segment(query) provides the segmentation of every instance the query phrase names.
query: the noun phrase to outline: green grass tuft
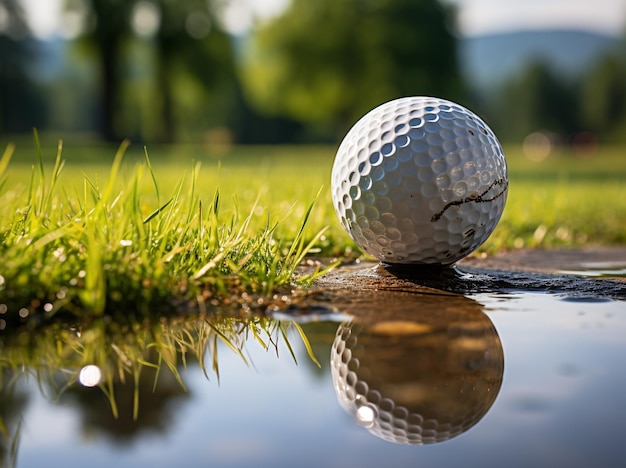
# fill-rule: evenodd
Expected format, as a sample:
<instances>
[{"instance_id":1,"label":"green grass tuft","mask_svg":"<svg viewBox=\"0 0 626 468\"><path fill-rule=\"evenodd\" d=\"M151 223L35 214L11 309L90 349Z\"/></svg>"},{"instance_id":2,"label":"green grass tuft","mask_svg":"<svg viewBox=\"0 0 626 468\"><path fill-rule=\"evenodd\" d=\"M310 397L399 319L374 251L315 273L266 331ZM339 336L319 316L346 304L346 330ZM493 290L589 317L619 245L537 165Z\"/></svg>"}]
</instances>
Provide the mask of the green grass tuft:
<instances>
[{"instance_id":1,"label":"green grass tuft","mask_svg":"<svg viewBox=\"0 0 626 468\"><path fill-rule=\"evenodd\" d=\"M294 204L275 222L272 213L265 209L258 216L259 198L243 215L236 204L227 214L221 212L222 198L217 187L208 211L204 210L198 190L199 164L192 167L190 183L183 178L174 184L170 194L161 187L147 152L144 161L122 179L123 159L129 143L122 143L115 155L104 185L84 174L81 192L71 194L61 182L63 163L60 144L51 174L47 177L38 136L34 133L38 166L32 168L30 185L24 193L10 187L0 192L0 201L4 202L0 224L0 261L0 304L3 329L28 321L34 323L61 314L96 317L104 315L127 316L134 319L181 310L205 310L209 307L235 304L244 308L261 308L272 304L276 291L296 284L309 284L321 271L296 279L296 269L323 234L324 227L311 236L306 229L315 201L303 207L304 214L297 216L299 204ZM291 223L297 217L295 235L279 233L281 224ZM0 162L0 169L5 170L12 150L8 149ZM149 174L153 194L146 190L144 181L146 170Z\"/></svg>"}]
</instances>

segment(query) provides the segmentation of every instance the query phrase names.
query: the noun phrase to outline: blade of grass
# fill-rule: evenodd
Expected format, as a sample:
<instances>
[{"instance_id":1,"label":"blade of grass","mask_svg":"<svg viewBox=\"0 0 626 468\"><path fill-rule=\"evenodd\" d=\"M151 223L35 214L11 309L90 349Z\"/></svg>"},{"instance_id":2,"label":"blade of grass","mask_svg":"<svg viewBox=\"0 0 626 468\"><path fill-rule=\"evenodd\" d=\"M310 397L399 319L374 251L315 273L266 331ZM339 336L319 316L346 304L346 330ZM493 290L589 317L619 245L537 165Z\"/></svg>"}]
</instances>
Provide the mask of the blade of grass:
<instances>
[{"instance_id":1,"label":"blade of grass","mask_svg":"<svg viewBox=\"0 0 626 468\"><path fill-rule=\"evenodd\" d=\"M21 418L18 422L16 429L11 442L10 451L10 462L11 466L17 466L17 461L18 455L21 436L22 424Z\"/></svg>"},{"instance_id":2,"label":"blade of grass","mask_svg":"<svg viewBox=\"0 0 626 468\"><path fill-rule=\"evenodd\" d=\"M244 362L248 365L248 362L240 349L235 346L224 333L217 328L214 324L209 321L205 321L208 325L215 334L215 338L218 338L223 342L234 352L242 358Z\"/></svg>"},{"instance_id":3,"label":"blade of grass","mask_svg":"<svg viewBox=\"0 0 626 468\"><path fill-rule=\"evenodd\" d=\"M161 206L154 211L143 220L143 224L147 224L148 223L162 212L168 206L174 201L174 198L171 198L171 199Z\"/></svg>"},{"instance_id":4,"label":"blade of grass","mask_svg":"<svg viewBox=\"0 0 626 468\"><path fill-rule=\"evenodd\" d=\"M291 322L296 329L301 338L303 343L310 358L320 369L321 365L317 359L315 355L309 340L301 326L296 322Z\"/></svg>"},{"instance_id":5,"label":"blade of grass","mask_svg":"<svg viewBox=\"0 0 626 468\"><path fill-rule=\"evenodd\" d=\"M15 148L15 144L9 143L5 149L1 158L0 159L0 178L1 180L6 170L13 155Z\"/></svg>"},{"instance_id":6,"label":"blade of grass","mask_svg":"<svg viewBox=\"0 0 626 468\"><path fill-rule=\"evenodd\" d=\"M58 181L61 172L65 164L61 157L63 147L62 140L59 140L57 148L57 152L56 156L51 179L49 187L45 190L45 187L42 187L45 191L45 194L42 199L42 214L50 213L52 200L53 200L54 189Z\"/></svg>"},{"instance_id":7,"label":"blade of grass","mask_svg":"<svg viewBox=\"0 0 626 468\"><path fill-rule=\"evenodd\" d=\"M295 363L297 364L297 359L295 353L287 336L286 330L283 324L281 322L278 327L286 345Z\"/></svg>"},{"instance_id":8,"label":"blade of grass","mask_svg":"<svg viewBox=\"0 0 626 468\"><path fill-rule=\"evenodd\" d=\"M96 216L101 211L105 209L105 206L112 194L119 171L125 152L130 144L129 140L124 140L120 145L114 157L111 167L107 184L99 200L98 207L96 212Z\"/></svg>"},{"instance_id":9,"label":"blade of grass","mask_svg":"<svg viewBox=\"0 0 626 468\"><path fill-rule=\"evenodd\" d=\"M146 146L144 146L144 153L147 166L153 182L157 199L157 205L161 204L160 203L160 200L159 185L157 181L155 173L151 164L150 157L149 159L148 151Z\"/></svg>"},{"instance_id":10,"label":"blade of grass","mask_svg":"<svg viewBox=\"0 0 626 468\"><path fill-rule=\"evenodd\" d=\"M43 184L45 180L45 174L42 154L40 140L38 130L35 128L33 128L33 136L38 167L40 176Z\"/></svg>"}]
</instances>

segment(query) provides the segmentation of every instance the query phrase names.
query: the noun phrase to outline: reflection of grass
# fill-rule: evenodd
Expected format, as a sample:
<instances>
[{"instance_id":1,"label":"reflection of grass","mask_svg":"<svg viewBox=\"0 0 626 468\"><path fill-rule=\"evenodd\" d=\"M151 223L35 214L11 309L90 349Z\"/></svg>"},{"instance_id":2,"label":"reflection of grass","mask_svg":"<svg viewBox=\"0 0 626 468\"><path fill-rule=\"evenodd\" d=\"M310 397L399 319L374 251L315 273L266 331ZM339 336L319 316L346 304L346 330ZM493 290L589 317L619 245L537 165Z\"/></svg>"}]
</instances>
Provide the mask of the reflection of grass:
<instances>
[{"instance_id":1,"label":"reflection of grass","mask_svg":"<svg viewBox=\"0 0 626 468\"><path fill-rule=\"evenodd\" d=\"M19 413L21 401L19 395L16 399L14 388L15 381L4 382L4 377L2 372L0 372L0 407L0 466L9 466L13 467L17 465L17 458L22 426L21 415L14 413ZM17 415L17 421L8 420L16 417Z\"/></svg>"},{"instance_id":2,"label":"reflection of grass","mask_svg":"<svg viewBox=\"0 0 626 468\"><path fill-rule=\"evenodd\" d=\"M105 320L98 320L87 327L62 325L58 323L32 332L24 330L3 338L0 342L0 376L6 376L0 383L0 396L4 399L20 378L34 376L43 392L56 399L69 388L80 383L86 386L98 386L108 398L114 416L118 417L115 389L118 384L130 384L134 386L133 418L137 418L140 406L140 376L149 370L154 372L153 391L157 391L157 383L161 374L167 372L174 376L181 388L185 389L184 379L180 372L192 362L197 362L207 377L214 373L219 380L219 349L223 345L239 356L245 364L249 364L245 349L249 341L268 351L279 353L281 347L286 349L295 361L296 357L288 336L292 330L300 337L311 359L318 364L306 335L296 322L281 322L264 316L234 317L230 316L210 317L197 316L193 318L181 318L152 322L133 322L123 325ZM87 365L101 374L94 382L87 382L81 372ZM4 436L9 436L0 412L0 426Z\"/></svg>"}]
</instances>

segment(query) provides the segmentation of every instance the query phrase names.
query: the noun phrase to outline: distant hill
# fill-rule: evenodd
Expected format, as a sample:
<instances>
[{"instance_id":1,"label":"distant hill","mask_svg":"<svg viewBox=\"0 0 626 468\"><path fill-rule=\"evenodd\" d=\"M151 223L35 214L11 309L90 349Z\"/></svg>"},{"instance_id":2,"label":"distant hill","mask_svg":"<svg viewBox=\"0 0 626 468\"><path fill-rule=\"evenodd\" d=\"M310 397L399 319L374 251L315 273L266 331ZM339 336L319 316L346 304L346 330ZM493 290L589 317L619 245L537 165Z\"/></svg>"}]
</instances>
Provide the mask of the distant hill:
<instances>
[{"instance_id":1,"label":"distant hill","mask_svg":"<svg viewBox=\"0 0 626 468\"><path fill-rule=\"evenodd\" d=\"M583 31L567 30L536 30L485 35L460 39L459 50L461 66L470 84L480 91L484 91L510 77L524 68L530 62L540 60L552 66L554 70L567 76L579 76L587 69L603 54L619 46L622 39L612 36Z\"/></svg>"}]
</instances>

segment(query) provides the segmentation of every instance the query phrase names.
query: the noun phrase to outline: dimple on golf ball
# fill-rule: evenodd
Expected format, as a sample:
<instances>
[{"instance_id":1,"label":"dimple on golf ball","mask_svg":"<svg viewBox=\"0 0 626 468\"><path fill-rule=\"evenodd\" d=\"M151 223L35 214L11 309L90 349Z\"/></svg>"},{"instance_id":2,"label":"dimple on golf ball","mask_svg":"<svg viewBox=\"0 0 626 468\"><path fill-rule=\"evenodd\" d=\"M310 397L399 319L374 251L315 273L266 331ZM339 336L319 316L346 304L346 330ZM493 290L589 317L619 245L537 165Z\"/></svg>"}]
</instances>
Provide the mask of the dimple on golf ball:
<instances>
[{"instance_id":1,"label":"dimple on golf ball","mask_svg":"<svg viewBox=\"0 0 626 468\"><path fill-rule=\"evenodd\" d=\"M333 165L331 185L333 204L340 221L351 237L362 250L384 262L394 264L450 265L468 255L484 243L494 230L503 212L508 189L507 165L501 145L492 131L476 114L455 103L435 97L405 97L382 104L361 118L346 135L339 148Z\"/></svg>"}]
</instances>

